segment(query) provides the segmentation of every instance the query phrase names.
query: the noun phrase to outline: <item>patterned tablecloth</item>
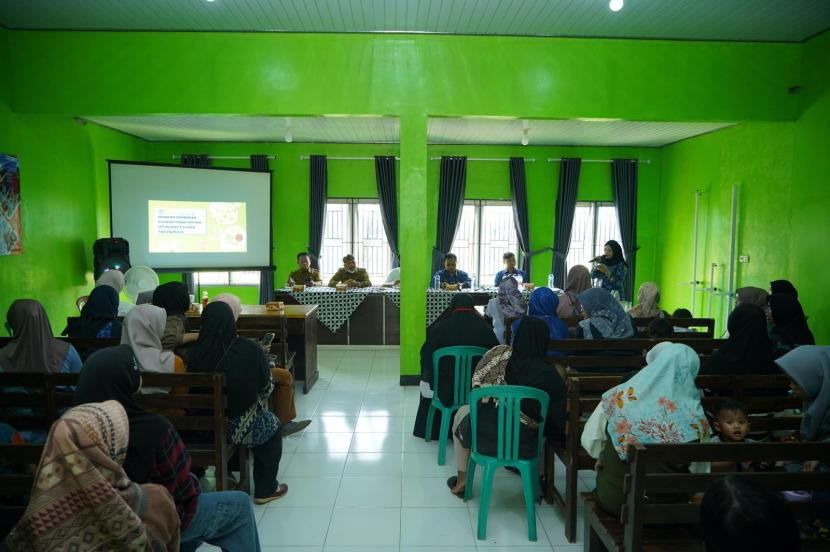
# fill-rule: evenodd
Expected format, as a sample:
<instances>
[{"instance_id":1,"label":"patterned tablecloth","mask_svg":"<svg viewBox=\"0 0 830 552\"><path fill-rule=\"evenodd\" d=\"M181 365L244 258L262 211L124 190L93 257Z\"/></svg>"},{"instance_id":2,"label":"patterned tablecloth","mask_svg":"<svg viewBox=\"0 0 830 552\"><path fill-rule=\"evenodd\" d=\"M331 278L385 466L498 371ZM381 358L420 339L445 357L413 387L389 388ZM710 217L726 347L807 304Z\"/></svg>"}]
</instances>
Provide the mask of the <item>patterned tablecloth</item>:
<instances>
[{"instance_id":1,"label":"patterned tablecloth","mask_svg":"<svg viewBox=\"0 0 830 552\"><path fill-rule=\"evenodd\" d=\"M431 326L446 310L449 306L454 296L460 292L454 291L448 291L432 289L431 288L426 290L426 323L427 327ZM480 294L487 294L491 298L495 298L498 293L498 288L494 287L488 287L484 288L478 288L470 292ZM527 301L532 291L522 290L522 296Z\"/></svg>"},{"instance_id":2,"label":"patterned tablecloth","mask_svg":"<svg viewBox=\"0 0 830 552\"><path fill-rule=\"evenodd\" d=\"M319 306L317 313L318 320L332 332L336 333L365 299L367 295L381 293L388 296L400 308L400 293L399 289L376 287L350 289L346 291L337 291L333 288L325 287L311 287L302 292L295 292L290 288L284 288L280 290L288 293L302 305L308 305L315 304Z\"/></svg>"}]
</instances>

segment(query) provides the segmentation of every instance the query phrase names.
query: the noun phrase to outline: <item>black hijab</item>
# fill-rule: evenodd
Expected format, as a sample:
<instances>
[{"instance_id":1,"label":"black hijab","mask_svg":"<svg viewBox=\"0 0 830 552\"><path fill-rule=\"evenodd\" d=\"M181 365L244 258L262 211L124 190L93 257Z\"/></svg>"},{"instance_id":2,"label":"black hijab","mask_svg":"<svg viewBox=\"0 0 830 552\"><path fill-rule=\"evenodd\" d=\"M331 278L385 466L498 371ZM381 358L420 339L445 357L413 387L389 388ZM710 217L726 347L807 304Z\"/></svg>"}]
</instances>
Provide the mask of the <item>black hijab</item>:
<instances>
[{"instance_id":1,"label":"black hijab","mask_svg":"<svg viewBox=\"0 0 830 552\"><path fill-rule=\"evenodd\" d=\"M743 303L734 309L729 316L727 325L729 336L725 344L713 353L709 365L703 372L713 374L727 374L731 375L781 373L773 361L771 346L767 333L765 312L759 306L749 303Z\"/></svg>"},{"instance_id":2,"label":"black hijab","mask_svg":"<svg viewBox=\"0 0 830 552\"><path fill-rule=\"evenodd\" d=\"M107 285L103 285L93 289L82 309L80 317L70 321L62 334L74 338L94 338L107 324L112 323L112 330L111 337L120 339L122 330L121 323L117 320L119 303L119 297L115 289Z\"/></svg>"},{"instance_id":3,"label":"black hijab","mask_svg":"<svg viewBox=\"0 0 830 552\"><path fill-rule=\"evenodd\" d=\"M610 240L604 244L610 247L614 256L610 259L603 256L602 263L608 266L612 266L617 264L621 262L627 266L627 263L623 255L622 247L616 240Z\"/></svg>"},{"instance_id":4,"label":"black hijab","mask_svg":"<svg viewBox=\"0 0 830 552\"><path fill-rule=\"evenodd\" d=\"M182 282L173 281L158 286L153 293L152 300L152 304L158 307L165 309L167 316L184 315L191 305L188 289Z\"/></svg>"},{"instance_id":5,"label":"black hijab","mask_svg":"<svg viewBox=\"0 0 830 552\"><path fill-rule=\"evenodd\" d=\"M806 318L802 307L796 296L786 293L775 293L769 296L768 300L776 330L787 345L794 347L801 345L815 345L815 339L807 324Z\"/></svg>"},{"instance_id":6,"label":"black hijab","mask_svg":"<svg viewBox=\"0 0 830 552\"><path fill-rule=\"evenodd\" d=\"M789 280L785 280L777 280L770 282L770 290L772 294L788 294L792 295L796 298L798 298L798 294L797 290Z\"/></svg>"},{"instance_id":7,"label":"black hijab","mask_svg":"<svg viewBox=\"0 0 830 552\"><path fill-rule=\"evenodd\" d=\"M212 302L204 309L201 316L201 327L198 340L188 355L188 370L195 372L213 372L225 374L228 418L233 419L243 415L248 409L256 403L260 392L269 384L271 376L266 357L259 345L253 341L245 338L238 337L233 312L230 306L223 302Z\"/></svg>"},{"instance_id":8,"label":"black hijab","mask_svg":"<svg viewBox=\"0 0 830 552\"><path fill-rule=\"evenodd\" d=\"M93 353L83 366L75 392L75 404L95 403L110 400L116 400L123 406L129 419L129 443L124 468L129 478L137 483L146 483L155 464L156 454L170 428L170 422L162 416L147 412L136 404L134 397L140 386L140 374L137 362L129 345L121 345L114 347L103 349Z\"/></svg>"},{"instance_id":9,"label":"black hijab","mask_svg":"<svg viewBox=\"0 0 830 552\"><path fill-rule=\"evenodd\" d=\"M550 340L548 327L544 320L531 316L526 316L521 319L512 347L512 354L505 371L505 380L508 385L518 385L536 388L548 393L550 400L545 434L552 437L564 436L566 391L564 382L554 367L545 361L548 345ZM539 403L531 400L521 407L523 412L537 421L541 419Z\"/></svg>"}]
</instances>

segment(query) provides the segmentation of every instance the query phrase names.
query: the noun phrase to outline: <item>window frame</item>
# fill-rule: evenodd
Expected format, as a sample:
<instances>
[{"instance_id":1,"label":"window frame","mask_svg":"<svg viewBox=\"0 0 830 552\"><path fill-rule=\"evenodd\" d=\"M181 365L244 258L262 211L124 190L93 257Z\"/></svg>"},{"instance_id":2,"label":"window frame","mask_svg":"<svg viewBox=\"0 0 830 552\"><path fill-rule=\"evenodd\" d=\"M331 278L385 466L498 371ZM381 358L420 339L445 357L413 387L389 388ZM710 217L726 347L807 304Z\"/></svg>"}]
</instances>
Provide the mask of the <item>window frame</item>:
<instances>
[{"instance_id":1,"label":"window frame","mask_svg":"<svg viewBox=\"0 0 830 552\"><path fill-rule=\"evenodd\" d=\"M234 283L231 276L236 273L247 272L255 272L253 271L198 271L193 273L197 288L198 287L259 287L261 282L253 283ZM202 282L202 274L224 274L224 281L221 283L206 283ZM261 271L258 271L261 275Z\"/></svg>"},{"instance_id":2,"label":"window frame","mask_svg":"<svg viewBox=\"0 0 830 552\"><path fill-rule=\"evenodd\" d=\"M575 207L577 208L581 206L589 206L591 210L591 238L590 243L591 251L590 256L593 258L604 253L603 251L597 249L600 245L597 241L597 237L600 219L599 214L600 208L605 207L615 208L615 203L610 200L577 200ZM569 245L569 253L573 242L573 228ZM566 262L566 270L570 270L570 268L577 265L571 265ZM617 219L617 229L619 234L619 222ZM575 264L582 264L586 266L585 263L579 262ZM621 247L622 243L620 239Z\"/></svg>"},{"instance_id":3,"label":"window frame","mask_svg":"<svg viewBox=\"0 0 830 552\"><path fill-rule=\"evenodd\" d=\"M379 197L326 197L326 208L331 203L344 205L348 206L348 211L349 222L348 226L349 232L348 239L341 240L348 244L347 253L354 255L356 246L355 237L357 233L358 223L358 205L376 205L381 208ZM372 273L369 273L370 278L375 286L379 286L379 282L384 282L392 268L391 264L392 260L392 254L385 228L383 230L383 239L389 254L389 266L385 268L385 274L379 275L380 279L377 283L372 277ZM325 241L325 227L324 230L324 236L323 241ZM366 265L368 271L368 262Z\"/></svg>"},{"instance_id":4,"label":"window frame","mask_svg":"<svg viewBox=\"0 0 830 552\"><path fill-rule=\"evenodd\" d=\"M469 206L474 206L474 235L472 240L475 260L475 266L471 269L467 267L459 267L462 269L466 268L469 274L475 274L477 280L475 284L479 287L491 287L489 281L486 286L482 279L483 270L482 263L482 231L484 223L483 215L484 211L484 207L490 206L509 207L512 209L513 204L511 199L481 199L465 198L462 207ZM516 249L514 252L517 258L517 267L522 267L523 255L518 243L518 235L515 228L515 220L513 220L512 230L516 237ZM453 237L453 243L449 252L453 251L457 235ZM493 273L497 274L501 267Z\"/></svg>"}]
</instances>

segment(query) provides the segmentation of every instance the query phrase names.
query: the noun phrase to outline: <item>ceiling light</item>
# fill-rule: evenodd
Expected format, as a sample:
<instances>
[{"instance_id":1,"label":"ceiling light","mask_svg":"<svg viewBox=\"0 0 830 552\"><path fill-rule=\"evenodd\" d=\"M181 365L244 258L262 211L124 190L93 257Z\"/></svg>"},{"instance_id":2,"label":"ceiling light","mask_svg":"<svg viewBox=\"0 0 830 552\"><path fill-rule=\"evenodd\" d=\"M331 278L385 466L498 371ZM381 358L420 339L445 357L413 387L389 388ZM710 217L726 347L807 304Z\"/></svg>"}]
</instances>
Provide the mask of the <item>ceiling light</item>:
<instances>
[{"instance_id":1,"label":"ceiling light","mask_svg":"<svg viewBox=\"0 0 830 552\"><path fill-rule=\"evenodd\" d=\"M526 126L523 130L522 139L521 138L521 143L523 146L527 146L529 144L529 140L528 133L529 130Z\"/></svg>"},{"instance_id":2,"label":"ceiling light","mask_svg":"<svg viewBox=\"0 0 830 552\"><path fill-rule=\"evenodd\" d=\"M287 130L285 134L285 142L290 143L293 141L293 136L290 130Z\"/></svg>"},{"instance_id":3,"label":"ceiling light","mask_svg":"<svg viewBox=\"0 0 830 552\"><path fill-rule=\"evenodd\" d=\"M620 11L623 7L624 3L624 0L610 0L609 7L611 11L616 12Z\"/></svg>"}]
</instances>

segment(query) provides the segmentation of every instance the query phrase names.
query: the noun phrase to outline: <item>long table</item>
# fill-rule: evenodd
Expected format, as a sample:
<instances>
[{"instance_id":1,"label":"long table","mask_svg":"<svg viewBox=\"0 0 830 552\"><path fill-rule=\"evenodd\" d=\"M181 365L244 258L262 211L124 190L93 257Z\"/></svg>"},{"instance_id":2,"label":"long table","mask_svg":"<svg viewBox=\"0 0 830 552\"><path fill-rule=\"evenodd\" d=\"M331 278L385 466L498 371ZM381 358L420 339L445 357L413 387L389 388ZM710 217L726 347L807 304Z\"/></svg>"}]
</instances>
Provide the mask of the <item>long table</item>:
<instances>
[{"instance_id":1,"label":"long table","mask_svg":"<svg viewBox=\"0 0 830 552\"><path fill-rule=\"evenodd\" d=\"M243 305L241 314L237 322L237 328L241 330L272 330L277 328L276 319L283 314L287 317L288 344L290 350L296 353L294 362L295 378L303 381L303 392L307 394L319 377L317 366L318 324L317 317L318 305L294 305L286 304L283 312L266 310L265 305ZM188 319L195 322L194 327L198 327L199 315L195 314L188 314Z\"/></svg>"}]
</instances>

